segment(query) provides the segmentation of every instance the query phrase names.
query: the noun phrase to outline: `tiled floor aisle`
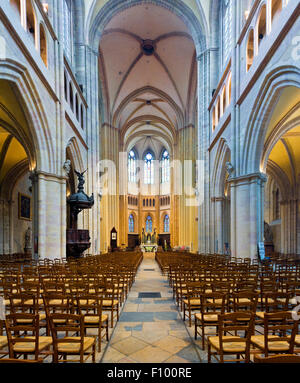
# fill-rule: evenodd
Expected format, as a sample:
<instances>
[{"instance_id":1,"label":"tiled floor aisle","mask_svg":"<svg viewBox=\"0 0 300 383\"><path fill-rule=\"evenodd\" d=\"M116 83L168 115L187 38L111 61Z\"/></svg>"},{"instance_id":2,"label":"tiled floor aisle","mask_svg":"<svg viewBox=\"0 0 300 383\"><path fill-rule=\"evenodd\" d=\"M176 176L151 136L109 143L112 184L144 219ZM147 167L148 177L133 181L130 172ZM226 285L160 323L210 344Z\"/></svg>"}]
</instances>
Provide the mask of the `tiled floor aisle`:
<instances>
[{"instance_id":1,"label":"tiled floor aisle","mask_svg":"<svg viewBox=\"0 0 300 383\"><path fill-rule=\"evenodd\" d=\"M132 287L119 320L113 333L107 349L106 349L100 362L105 363L159 363L163 362L172 363L201 363L200 350L193 342L182 320L172 297L172 292L169 286L166 276L162 275L158 265L154 258L154 254L146 254L137 274L135 283ZM139 298L139 293L143 292L156 292L161 293L161 298Z\"/></svg>"}]
</instances>

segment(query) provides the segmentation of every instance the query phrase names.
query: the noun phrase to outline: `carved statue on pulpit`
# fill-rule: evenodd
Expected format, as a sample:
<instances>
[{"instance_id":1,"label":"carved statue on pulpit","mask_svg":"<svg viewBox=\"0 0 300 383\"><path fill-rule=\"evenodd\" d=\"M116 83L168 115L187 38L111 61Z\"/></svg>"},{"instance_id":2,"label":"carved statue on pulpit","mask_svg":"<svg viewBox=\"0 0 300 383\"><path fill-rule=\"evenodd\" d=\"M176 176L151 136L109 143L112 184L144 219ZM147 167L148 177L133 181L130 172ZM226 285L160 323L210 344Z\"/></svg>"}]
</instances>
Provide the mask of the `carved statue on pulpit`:
<instances>
[{"instance_id":1,"label":"carved statue on pulpit","mask_svg":"<svg viewBox=\"0 0 300 383\"><path fill-rule=\"evenodd\" d=\"M84 175L83 177L84 173L88 170L86 169L85 171L81 173L75 170L75 172L78 178L78 189L79 191L83 191L83 185L85 184Z\"/></svg>"}]
</instances>

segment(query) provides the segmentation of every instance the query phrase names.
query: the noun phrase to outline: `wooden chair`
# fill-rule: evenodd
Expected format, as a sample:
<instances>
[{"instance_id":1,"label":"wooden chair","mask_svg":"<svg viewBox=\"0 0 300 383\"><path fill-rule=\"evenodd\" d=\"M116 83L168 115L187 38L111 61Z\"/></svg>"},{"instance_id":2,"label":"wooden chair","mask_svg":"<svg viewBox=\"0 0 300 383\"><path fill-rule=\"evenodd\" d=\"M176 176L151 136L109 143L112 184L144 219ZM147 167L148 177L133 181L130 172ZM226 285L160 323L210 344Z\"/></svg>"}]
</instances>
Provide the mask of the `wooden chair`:
<instances>
[{"instance_id":1,"label":"wooden chair","mask_svg":"<svg viewBox=\"0 0 300 383\"><path fill-rule=\"evenodd\" d=\"M8 355L8 351L4 350L3 349L7 347L8 343L7 335L3 335L3 329L5 326L5 320L0 319L0 355L4 355L4 356Z\"/></svg>"},{"instance_id":2,"label":"wooden chair","mask_svg":"<svg viewBox=\"0 0 300 383\"><path fill-rule=\"evenodd\" d=\"M185 321L186 316L188 317L189 321L189 327L191 327L192 323L192 311L199 310L200 310L200 298L203 293L205 293L205 283L201 282L187 282L186 285L186 299L182 299L183 309L183 320Z\"/></svg>"},{"instance_id":3,"label":"wooden chair","mask_svg":"<svg viewBox=\"0 0 300 383\"><path fill-rule=\"evenodd\" d=\"M86 329L91 328L98 330L98 352L102 351L101 350L101 339L105 336L107 341L109 340L108 323L108 315L103 314L102 310L103 296L96 296L92 294L81 294L73 297L73 305L77 310L79 315L84 315L84 322L85 336L86 334ZM104 335L102 335L103 328L105 331Z\"/></svg>"},{"instance_id":4,"label":"wooden chair","mask_svg":"<svg viewBox=\"0 0 300 383\"><path fill-rule=\"evenodd\" d=\"M57 363L62 360L62 362L78 362L82 363L86 362L89 357L92 357L92 362L95 363L95 356L96 352L95 339L92 337L84 337L84 316L75 314L66 314L56 313L49 315L49 320L53 342L53 362ZM68 356L74 357L78 355L80 359L67 359Z\"/></svg>"},{"instance_id":5,"label":"wooden chair","mask_svg":"<svg viewBox=\"0 0 300 383\"><path fill-rule=\"evenodd\" d=\"M115 287L113 283L106 283L104 288L103 291L103 298L102 307L103 311L109 311L110 313L111 328L113 328L114 320L115 315L118 322L119 318L119 301L115 292Z\"/></svg>"},{"instance_id":6,"label":"wooden chair","mask_svg":"<svg viewBox=\"0 0 300 383\"><path fill-rule=\"evenodd\" d=\"M172 285L173 287L173 297L175 297L176 304L180 307L180 310L184 309L183 308L183 301L187 296L187 289L186 285L187 281L185 275L181 272L178 269L175 273L174 277L174 281Z\"/></svg>"},{"instance_id":7,"label":"wooden chair","mask_svg":"<svg viewBox=\"0 0 300 383\"><path fill-rule=\"evenodd\" d=\"M277 355L273 355L268 357L263 357L259 355L254 355L254 357L253 359L254 363L300 363L300 356L295 354L281 354Z\"/></svg>"},{"instance_id":8,"label":"wooden chair","mask_svg":"<svg viewBox=\"0 0 300 383\"><path fill-rule=\"evenodd\" d=\"M43 280L42 283L43 289L43 293L47 294L50 293L57 293L66 294L66 290L65 285L63 282L55 280Z\"/></svg>"},{"instance_id":9,"label":"wooden chair","mask_svg":"<svg viewBox=\"0 0 300 383\"><path fill-rule=\"evenodd\" d=\"M230 362L241 362L250 363L250 341L254 326L254 314L239 312L237 313L227 313L219 315L218 326L218 336L212 336L208 337L208 362L210 364L212 355L219 363ZM236 359L225 360L223 357L227 355L236 355ZM225 335L229 332L239 333L241 335ZM243 319L243 324L239 323L241 318Z\"/></svg>"},{"instance_id":10,"label":"wooden chair","mask_svg":"<svg viewBox=\"0 0 300 383\"><path fill-rule=\"evenodd\" d=\"M40 328L39 323L40 319L38 314L18 313L13 313L6 316L5 325L8 340L9 356L11 358L16 358L19 356L23 355L25 360L30 355L34 355L35 360L39 359L40 355L44 355L45 358L53 353L49 349L52 344L52 338L47 336L40 336L39 333Z\"/></svg>"},{"instance_id":11,"label":"wooden chair","mask_svg":"<svg viewBox=\"0 0 300 383\"><path fill-rule=\"evenodd\" d=\"M225 313L226 301L227 294L220 292L214 292L208 293L201 294L200 299L200 313L195 314L195 341L197 338L197 334L201 335L202 341L202 348L204 351L205 341L205 327L211 327L215 326L217 328L219 324L218 317L221 314ZM199 326L201 329L201 334L197 331Z\"/></svg>"},{"instance_id":12,"label":"wooden chair","mask_svg":"<svg viewBox=\"0 0 300 383\"><path fill-rule=\"evenodd\" d=\"M260 353L264 353L265 358L270 354L278 353L282 354L285 353L292 354L294 350L295 342L295 338L298 331L298 321L293 320L291 312L285 311L280 312L265 313L264 318L264 335L251 335L251 343L255 349L253 350L258 349Z\"/></svg>"}]
</instances>

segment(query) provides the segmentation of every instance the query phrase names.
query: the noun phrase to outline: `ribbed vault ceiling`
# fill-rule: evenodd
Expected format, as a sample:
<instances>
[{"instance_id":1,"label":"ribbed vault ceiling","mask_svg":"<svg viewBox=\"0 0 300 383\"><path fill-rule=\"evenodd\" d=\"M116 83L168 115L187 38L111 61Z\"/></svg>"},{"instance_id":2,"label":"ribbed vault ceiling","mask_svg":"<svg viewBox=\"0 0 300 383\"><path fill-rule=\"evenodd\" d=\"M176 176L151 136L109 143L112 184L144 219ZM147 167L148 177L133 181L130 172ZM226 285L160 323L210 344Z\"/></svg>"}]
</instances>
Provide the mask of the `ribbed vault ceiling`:
<instances>
[{"instance_id":1,"label":"ribbed vault ceiling","mask_svg":"<svg viewBox=\"0 0 300 383\"><path fill-rule=\"evenodd\" d=\"M144 4L129 8L113 17L105 29L100 44L100 72L102 92L106 106L106 122L122 130L125 142L130 135L140 132L142 136L148 136L151 128L155 135L160 131L169 141L174 141L175 132L189 122L191 111L195 104L196 70L195 47L187 27L175 14L161 7L151 4ZM147 49L141 48L146 40Z\"/></svg>"}]
</instances>

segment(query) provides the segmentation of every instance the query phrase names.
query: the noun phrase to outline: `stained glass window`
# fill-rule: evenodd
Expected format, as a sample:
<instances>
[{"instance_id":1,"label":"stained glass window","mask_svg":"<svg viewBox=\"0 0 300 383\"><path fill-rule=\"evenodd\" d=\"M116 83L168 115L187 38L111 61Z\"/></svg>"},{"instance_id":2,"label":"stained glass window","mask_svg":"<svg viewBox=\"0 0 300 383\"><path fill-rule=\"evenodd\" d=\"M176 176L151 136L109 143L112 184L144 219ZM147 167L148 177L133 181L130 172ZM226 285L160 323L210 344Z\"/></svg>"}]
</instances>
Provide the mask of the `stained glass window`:
<instances>
[{"instance_id":1,"label":"stained glass window","mask_svg":"<svg viewBox=\"0 0 300 383\"><path fill-rule=\"evenodd\" d=\"M222 14L223 18L222 22L223 28L222 27L223 41L223 64L225 64L228 60L231 48L232 38L233 38L232 33L232 0L223 0L223 6Z\"/></svg>"},{"instance_id":2,"label":"stained glass window","mask_svg":"<svg viewBox=\"0 0 300 383\"><path fill-rule=\"evenodd\" d=\"M168 232L167 233L171 230L169 230L170 226L170 222L169 217L168 215L165 215L164 220L164 232Z\"/></svg>"},{"instance_id":3,"label":"stained glass window","mask_svg":"<svg viewBox=\"0 0 300 383\"><path fill-rule=\"evenodd\" d=\"M151 216L147 216L146 221L146 232L152 232L152 220Z\"/></svg>"},{"instance_id":4,"label":"stained glass window","mask_svg":"<svg viewBox=\"0 0 300 383\"><path fill-rule=\"evenodd\" d=\"M170 159L169 154L167 150L164 150L161 160L161 183L165 183L170 181Z\"/></svg>"},{"instance_id":5,"label":"stained glass window","mask_svg":"<svg viewBox=\"0 0 300 383\"><path fill-rule=\"evenodd\" d=\"M134 218L132 214L129 216L129 232L132 233L134 232Z\"/></svg>"},{"instance_id":6,"label":"stained glass window","mask_svg":"<svg viewBox=\"0 0 300 383\"><path fill-rule=\"evenodd\" d=\"M128 181L131 182L137 182L137 159L134 151L132 149L129 153L128 158Z\"/></svg>"},{"instance_id":7,"label":"stained glass window","mask_svg":"<svg viewBox=\"0 0 300 383\"><path fill-rule=\"evenodd\" d=\"M64 27L63 25L64 31L64 46L65 54L71 62L72 58L72 34L73 36L72 29L73 28L72 21L72 1L70 0L64 0L63 3L64 23Z\"/></svg>"}]
</instances>

